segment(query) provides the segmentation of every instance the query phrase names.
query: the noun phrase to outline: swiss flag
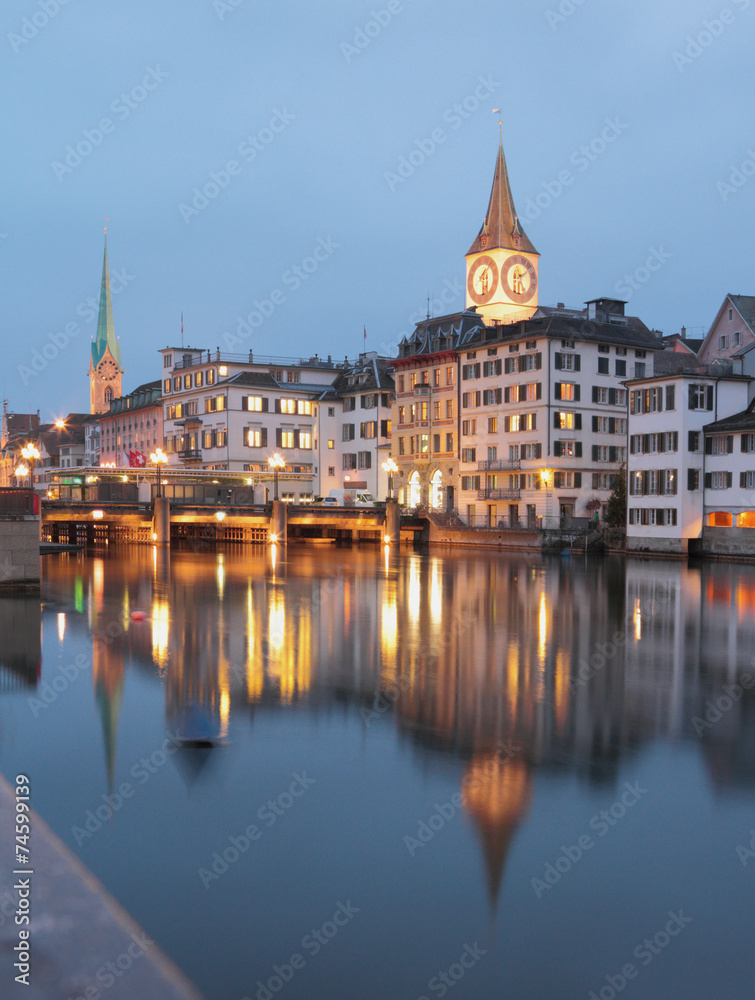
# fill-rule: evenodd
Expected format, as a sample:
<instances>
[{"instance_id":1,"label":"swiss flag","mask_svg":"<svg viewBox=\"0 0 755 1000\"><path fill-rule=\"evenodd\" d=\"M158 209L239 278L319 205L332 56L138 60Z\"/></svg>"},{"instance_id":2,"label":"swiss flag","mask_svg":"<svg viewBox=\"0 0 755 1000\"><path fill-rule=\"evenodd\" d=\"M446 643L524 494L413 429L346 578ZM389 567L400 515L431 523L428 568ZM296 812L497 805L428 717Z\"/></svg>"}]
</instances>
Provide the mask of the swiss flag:
<instances>
[{"instance_id":1,"label":"swiss flag","mask_svg":"<svg viewBox=\"0 0 755 1000\"><path fill-rule=\"evenodd\" d=\"M134 467L141 468L146 466L147 456L138 451L131 450L129 453L129 466Z\"/></svg>"}]
</instances>

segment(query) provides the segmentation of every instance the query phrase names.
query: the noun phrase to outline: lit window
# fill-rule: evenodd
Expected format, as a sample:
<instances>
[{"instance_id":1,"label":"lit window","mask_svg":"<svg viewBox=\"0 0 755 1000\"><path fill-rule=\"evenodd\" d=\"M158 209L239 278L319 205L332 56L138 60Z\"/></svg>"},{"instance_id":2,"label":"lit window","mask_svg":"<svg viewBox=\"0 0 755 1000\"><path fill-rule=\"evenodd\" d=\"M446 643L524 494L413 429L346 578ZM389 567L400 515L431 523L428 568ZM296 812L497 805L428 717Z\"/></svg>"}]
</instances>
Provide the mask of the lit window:
<instances>
[{"instance_id":1,"label":"lit window","mask_svg":"<svg viewBox=\"0 0 755 1000\"><path fill-rule=\"evenodd\" d=\"M280 399L280 413L295 414L296 412L296 400L292 399Z\"/></svg>"}]
</instances>

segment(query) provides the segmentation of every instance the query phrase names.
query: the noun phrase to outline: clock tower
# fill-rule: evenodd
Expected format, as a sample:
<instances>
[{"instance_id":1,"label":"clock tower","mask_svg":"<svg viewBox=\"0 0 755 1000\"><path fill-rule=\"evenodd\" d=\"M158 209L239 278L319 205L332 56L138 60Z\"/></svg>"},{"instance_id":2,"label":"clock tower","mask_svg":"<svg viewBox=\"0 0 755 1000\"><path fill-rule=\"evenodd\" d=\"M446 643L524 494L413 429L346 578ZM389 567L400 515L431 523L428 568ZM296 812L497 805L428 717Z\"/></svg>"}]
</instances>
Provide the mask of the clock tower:
<instances>
[{"instance_id":1,"label":"clock tower","mask_svg":"<svg viewBox=\"0 0 755 1000\"><path fill-rule=\"evenodd\" d=\"M107 248L106 240L104 255L98 319L96 337L92 344L89 373L90 383L90 412L94 414L108 411L110 402L122 395L122 369L119 344L115 337L112 310Z\"/></svg>"},{"instance_id":2,"label":"clock tower","mask_svg":"<svg viewBox=\"0 0 755 1000\"><path fill-rule=\"evenodd\" d=\"M522 228L514 206L501 138L498 151L492 188L487 213L476 239L465 256L467 265L466 308L475 307L487 323L507 323L529 318L536 312L538 305L538 267L539 255Z\"/></svg>"}]
</instances>

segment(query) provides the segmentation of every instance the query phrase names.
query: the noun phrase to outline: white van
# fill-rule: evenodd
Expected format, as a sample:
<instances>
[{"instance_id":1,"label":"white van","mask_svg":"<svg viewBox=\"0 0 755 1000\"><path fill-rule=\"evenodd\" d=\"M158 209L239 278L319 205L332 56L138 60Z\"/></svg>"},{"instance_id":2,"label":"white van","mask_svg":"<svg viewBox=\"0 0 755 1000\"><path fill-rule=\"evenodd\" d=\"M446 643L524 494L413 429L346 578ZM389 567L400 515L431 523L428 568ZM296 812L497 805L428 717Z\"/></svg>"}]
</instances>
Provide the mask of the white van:
<instances>
[{"instance_id":1,"label":"white van","mask_svg":"<svg viewBox=\"0 0 755 1000\"><path fill-rule=\"evenodd\" d=\"M343 506L370 507L374 506L377 502L376 498L370 493L362 490L336 489L329 490L329 498L335 498L338 504Z\"/></svg>"}]
</instances>

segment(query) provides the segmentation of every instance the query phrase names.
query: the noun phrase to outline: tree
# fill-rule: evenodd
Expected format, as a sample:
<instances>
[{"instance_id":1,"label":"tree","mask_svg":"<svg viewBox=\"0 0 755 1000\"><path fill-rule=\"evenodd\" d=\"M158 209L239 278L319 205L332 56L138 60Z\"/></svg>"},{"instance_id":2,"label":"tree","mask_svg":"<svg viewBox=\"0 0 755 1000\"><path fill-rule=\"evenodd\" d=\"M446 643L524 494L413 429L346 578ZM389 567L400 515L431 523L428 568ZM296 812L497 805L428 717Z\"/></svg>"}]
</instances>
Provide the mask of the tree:
<instances>
[{"instance_id":1,"label":"tree","mask_svg":"<svg viewBox=\"0 0 755 1000\"><path fill-rule=\"evenodd\" d=\"M623 465L617 475L615 487L606 506L604 518L605 523L610 527L625 528L627 515L627 494L626 469Z\"/></svg>"}]
</instances>

